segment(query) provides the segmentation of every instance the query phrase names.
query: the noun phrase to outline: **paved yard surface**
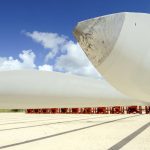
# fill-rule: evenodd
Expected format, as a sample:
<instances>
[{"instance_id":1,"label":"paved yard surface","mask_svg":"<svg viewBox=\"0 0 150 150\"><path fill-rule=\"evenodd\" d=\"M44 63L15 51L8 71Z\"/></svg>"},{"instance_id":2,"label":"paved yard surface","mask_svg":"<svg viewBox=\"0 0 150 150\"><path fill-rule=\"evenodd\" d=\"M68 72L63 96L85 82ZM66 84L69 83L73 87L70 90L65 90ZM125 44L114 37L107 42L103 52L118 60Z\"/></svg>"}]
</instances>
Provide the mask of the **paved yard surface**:
<instances>
[{"instance_id":1,"label":"paved yard surface","mask_svg":"<svg viewBox=\"0 0 150 150\"><path fill-rule=\"evenodd\" d=\"M110 115L83 115L59 114L55 115L49 114L35 114L13 113L0 113L0 149L11 150L108 150L106 149L113 150L121 149L124 150L150 150L150 115L136 115L138 114L130 115Z\"/></svg>"}]
</instances>

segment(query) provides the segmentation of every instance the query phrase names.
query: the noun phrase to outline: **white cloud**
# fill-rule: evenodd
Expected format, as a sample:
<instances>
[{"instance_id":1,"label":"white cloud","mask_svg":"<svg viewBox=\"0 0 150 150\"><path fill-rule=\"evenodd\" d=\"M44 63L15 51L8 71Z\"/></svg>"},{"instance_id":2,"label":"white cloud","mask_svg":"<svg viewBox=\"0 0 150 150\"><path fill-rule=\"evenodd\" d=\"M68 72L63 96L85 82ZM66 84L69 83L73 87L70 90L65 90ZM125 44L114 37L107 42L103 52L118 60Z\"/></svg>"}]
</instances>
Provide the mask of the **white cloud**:
<instances>
[{"instance_id":1,"label":"white cloud","mask_svg":"<svg viewBox=\"0 0 150 150\"><path fill-rule=\"evenodd\" d=\"M79 45L70 40L65 36L63 35L59 35L56 33L48 33L35 31L31 33L29 32L25 33L26 35L30 37L35 41L41 44L44 48L48 48L50 49L48 53L45 57L45 59L46 61L51 60L55 61L53 68L54 71L58 71L68 73L92 77L97 78L101 77L100 75L92 65L89 61L86 56L83 52ZM59 56L56 55L59 54Z\"/></svg>"},{"instance_id":2,"label":"white cloud","mask_svg":"<svg viewBox=\"0 0 150 150\"><path fill-rule=\"evenodd\" d=\"M22 53L21 53L17 56L19 57L18 59L14 59L12 56L8 57L0 57L0 69L1 71L12 70L16 70L31 69L37 69L41 71L53 71L53 66L51 66L47 64L42 65L40 66L36 66L35 64L35 60L36 56L32 50L23 50Z\"/></svg>"},{"instance_id":3,"label":"white cloud","mask_svg":"<svg viewBox=\"0 0 150 150\"><path fill-rule=\"evenodd\" d=\"M56 64L55 62L54 68L59 71L62 71L70 73L79 75L92 77L99 78L100 76L99 74L89 61L88 59L78 44L76 44L73 42L68 42L66 45L67 54L63 55L62 55L56 59Z\"/></svg>"},{"instance_id":4,"label":"white cloud","mask_svg":"<svg viewBox=\"0 0 150 150\"><path fill-rule=\"evenodd\" d=\"M24 50L24 52L23 50L21 54L19 54L19 57L22 61L22 66L25 68L29 68L27 69L31 68L35 68L36 66L34 63L36 56L33 51L32 53L32 51L33 50Z\"/></svg>"},{"instance_id":5,"label":"white cloud","mask_svg":"<svg viewBox=\"0 0 150 150\"><path fill-rule=\"evenodd\" d=\"M10 56L11 57L0 57L0 70L4 71L7 70L13 70L28 69L33 69L37 66L34 63L35 57L36 57L34 53L33 54L32 50L23 50L22 53L19 54L19 59L14 59L14 58Z\"/></svg>"},{"instance_id":6,"label":"white cloud","mask_svg":"<svg viewBox=\"0 0 150 150\"><path fill-rule=\"evenodd\" d=\"M60 49L61 51L63 46L63 44L64 46L67 41L67 37L66 37L63 35L59 35L56 33L48 33L35 31L31 33L29 32L25 33L26 35L30 37L35 41L39 43L45 48L46 48L50 49L48 54L46 55L45 60L46 62L50 59L54 58Z\"/></svg>"},{"instance_id":7,"label":"white cloud","mask_svg":"<svg viewBox=\"0 0 150 150\"><path fill-rule=\"evenodd\" d=\"M45 64L46 65L38 66L38 69L41 71L53 71L53 66Z\"/></svg>"},{"instance_id":8,"label":"white cloud","mask_svg":"<svg viewBox=\"0 0 150 150\"><path fill-rule=\"evenodd\" d=\"M35 64L35 60L36 56L32 50L24 50L19 54L17 59L12 57L13 56L7 57L0 57L0 70L11 70L32 69L36 69L46 71L55 71L79 75L92 77L97 78L101 77L99 74L89 61L84 53L78 44L70 40L68 40L66 36L55 34L57 33L47 33L35 31L32 33L28 33L30 32L25 33L26 35L30 37L37 42L43 45L44 48L49 48L49 52L48 53L45 57L46 60L51 60L54 64L52 65L46 64L38 66Z\"/></svg>"}]
</instances>

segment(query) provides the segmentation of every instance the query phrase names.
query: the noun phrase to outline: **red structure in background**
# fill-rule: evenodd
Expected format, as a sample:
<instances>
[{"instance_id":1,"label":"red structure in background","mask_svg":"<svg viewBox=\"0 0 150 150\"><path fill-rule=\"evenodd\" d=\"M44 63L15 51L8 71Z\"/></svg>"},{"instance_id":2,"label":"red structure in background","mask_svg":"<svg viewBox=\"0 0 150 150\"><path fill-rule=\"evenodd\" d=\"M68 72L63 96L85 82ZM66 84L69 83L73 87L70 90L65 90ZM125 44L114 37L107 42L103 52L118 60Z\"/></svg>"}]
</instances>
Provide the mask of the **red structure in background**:
<instances>
[{"instance_id":1,"label":"red structure in background","mask_svg":"<svg viewBox=\"0 0 150 150\"><path fill-rule=\"evenodd\" d=\"M113 106L115 107L111 107L110 110L110 114L124 114L124 107L120 106Z\"/></svg>"},{"instance_id":2,"label":"red structure in background","mask_svg":"<svg viewBox=\"0 0 150 150\"><path fill-rule=\"evenodd\" d=\"M55 114L59 113L59 108L49 108L51 114Z\"/></svg>"},{"instance_id":3,"label":"red structure in background","mask_svg":"<svg viewBox=\"0 0 150 150\"><path fill-rule=\"evenodd\" d=\"M27 108L26 113L34 113L34 109L28 109Z\"/></svg>"},{"instance_id":4,"label":"red structure in background","mask_svg":"<svg viewBox=\"0 0 150 150\"><path fill-rule=\"evenodd\" d=\"M96 114L108 114L109 112L109 108L107 107L98 107L96 111Z\"/></svg>"},{"instance_id":5,"label":"red structure in background","mask_svg":"<svg viewBox=\"0 0 150 150\"><path fill-rule=\"evenodd\" d=\"M41 109L28 109L27 108L26 113L37 114L50 114L50 113L54 114L59 113L59 108L45 108Z\"/></svg>"},{"instance_id":6,"label":"red structure in background","mask_svg":"<svg viewBox=\"0 0 150 150\"><path fill-rule=\"evenodd\" d=\"M130 106L126 107L127 114L136 114L137 113L142 114L142 107L140 106Z\"/></svg>"},{"instance_id":7,"label":"red structure in background","mask_svg":"<svg viewBox=\"0 0 150 150\"><path fill-rule=\"evenodd\" d=\"M82 111L82 109L80 108L71 108L71 113L74 114L80 114Z\"/></svg>"},{"instance_id":8,"label":"red structure in background","mask_svg":"<svg viewBox=\"0 0 150 150\"><path fill-rule=\"evenodd\" d=\"M65 114L69 113L69 111L70 113L69 108L60 108L60 113Z\"/></svg>"},{"instance_id":9,"label":"red structure in background","mask_svg":"<svg viewBox=\"0 0 150 150\"><path fill-rule=\"evenodd\" d=\"M150 106L145 106L145 112L146 114L150 114Z\"/></svg>"},{"instance_id":10,"label":"red structure in background","mask_svg":"<svg viewBox=\"0 0 150 150\"><path fill-rule=\"evenodd\" d=\"M50 109L45 108L44 110L43 108L40 112L39 110L39 113L48 114L50 113Z\"/></svg>"},{"instance_id":11,"label":"red structure in background","mask_svg":"<svg viewBox=\"0 0 150 150\"><path fill-rule=\"evenodd\" d=\"M43 109L34 109L34 113L38 114L43 113L42 110Z\"/></svg>"},{"instance_id":12,"label":"red structure in background","mask_svg":"<svg viewBox=\"0 0 150 150\"><path fill-rule=\"evenodd\" d=\"M94 112L94 108L90 107L88 108L82 108L82 112L80 113L87 114L93 114Z\"/></svg>"},{"instance_id":13,"label":"red structure in background","mask_svg":"<svg viewBox=\"0 0 150 150\"><path fill-rule=\"evenodd\" d=\"M131 114L142 114L142 112L147 113L145 114L150 114L150 106L145 106L142 110L142 106L130 106L126 107L120 106L116 106L112 107L98 107L92 108L94 107L80 108L50 108L34 109L28 109L27 108L26 113L33 114L126 114L124 113Z\"/></svg>"}]
</instances>

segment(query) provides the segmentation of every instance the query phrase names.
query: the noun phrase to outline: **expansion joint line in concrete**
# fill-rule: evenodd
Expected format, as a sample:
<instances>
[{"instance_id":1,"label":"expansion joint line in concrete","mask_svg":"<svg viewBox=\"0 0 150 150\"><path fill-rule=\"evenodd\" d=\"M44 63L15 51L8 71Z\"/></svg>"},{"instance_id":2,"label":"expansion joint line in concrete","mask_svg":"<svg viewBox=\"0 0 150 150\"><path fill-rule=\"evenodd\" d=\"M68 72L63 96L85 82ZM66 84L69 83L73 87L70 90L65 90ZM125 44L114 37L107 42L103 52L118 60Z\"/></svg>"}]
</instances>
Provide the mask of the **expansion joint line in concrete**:
<instances>
[{"instance_id":1,"label":"expansion joint line in concrete","mask_svg":"<svg viewBox=\"0 0 150 150\"><path fill-rule=\"evenodd\" d=\"M114 145L110 148L107 150L118 150L124 146L129 142L132 140L146 129L150 126L150 122L147 123L138 129L134 132L123 139Z\"/></svg>"},{"instance_id":2,"label":"expansion joint line in concrete","mask_svg":"<svg viewBox=\"0 0 150 150\"><path fill-rule=\"evenodd\" d=\"M0 133L2 131L15 130L28 128L32 128L42 126L47 126L57 124L68 123L73 122L86 120L91 119L103 118L108 117L112 117L110 116L105 116L101 117L96 117L86 118L71 120L64 121L54 122L41 124L35 125L26 126L20 127L10 128L0 129Z\"/></svg>"},{"instance_id":3,"label":"expansion joint line in concrete","mask_svg":"<svg viewBox=\"0 0 150 150\"><path fill-rule=\"evenodd\" d=\"M135 115L133 116L125 117L121 118L108 121L92 125L84 127L71 130L58 133L51 135L41 137L32 139L30 140L28 140L16 143L5 145L0 147L0 149L4 149L7 148L21 145L30 143L46 139L62 135L75 132L90 128L106 124L122 120L134 117L142 116L140 115Z\"/></svg>"}]
</instances>

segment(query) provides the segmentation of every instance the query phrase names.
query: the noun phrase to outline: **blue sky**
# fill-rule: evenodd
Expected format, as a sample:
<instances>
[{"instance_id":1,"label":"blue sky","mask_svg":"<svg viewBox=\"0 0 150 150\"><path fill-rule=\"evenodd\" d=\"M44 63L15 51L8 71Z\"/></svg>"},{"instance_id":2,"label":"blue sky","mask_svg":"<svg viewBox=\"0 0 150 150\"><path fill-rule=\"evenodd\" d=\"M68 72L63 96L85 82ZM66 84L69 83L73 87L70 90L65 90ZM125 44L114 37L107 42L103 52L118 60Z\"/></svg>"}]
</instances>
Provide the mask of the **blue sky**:
<instances>
[{"instance_id":1,"label":"blue sky","mask_svg":"<svg viewBox=\"0 0 150 150\"><path fill-rule=\"evenodd\" d=\"M4 57L7 62L9 56L13 57L13 60L17 60L22 61L19 57L23 50L31 50L36 56L34 62L37 66L46 64L53 66L56 60L57 56L63 54L61 50L57 53L55 57L45 62L45 57L51 50L51 46L44 48L44 45L32 36L31 35L34 31L38 31L40 37L42 33L57 33L59 36L64 35L68 37L67 42L71 41L75 43L72 44L76 44L76 41L73 36L72 32L77 22L90 18L108 14L112 13L125 11L132 12L145 12L150 13L150 1L146 0L1 0L0 3L0 57L2 58ZM67 70L56 67L53 71L57 71L67 72ZM64 54L69 52L65 51ZM76 67L80 66L79 63ZM28 35L25 33L31 33Z\"/></svg>"}]
</instances>

